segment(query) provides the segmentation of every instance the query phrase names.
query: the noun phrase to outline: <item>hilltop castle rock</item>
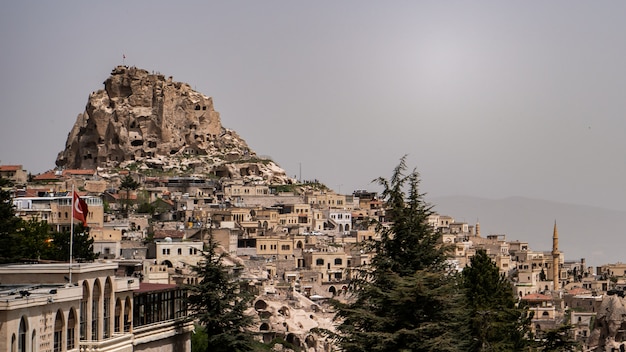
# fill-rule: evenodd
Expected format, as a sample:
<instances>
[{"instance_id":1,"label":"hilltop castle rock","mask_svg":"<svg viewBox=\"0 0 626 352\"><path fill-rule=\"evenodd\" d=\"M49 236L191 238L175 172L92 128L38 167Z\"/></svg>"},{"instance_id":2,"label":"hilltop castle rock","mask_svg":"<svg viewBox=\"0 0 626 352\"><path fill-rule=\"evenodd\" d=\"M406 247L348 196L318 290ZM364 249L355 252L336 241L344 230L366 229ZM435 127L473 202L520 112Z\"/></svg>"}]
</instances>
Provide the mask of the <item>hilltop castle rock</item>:
<instances>
[{"instance_id":1,"label":"hilltop castle rock","mask_svg":"<svg viewBox=\"0 0 626 352\"><path fill-rule=\"evenodd\" d=\"M90 94L85 111L79 115L67 139L65 150L58 154L56 165L60 168L85 169L101 168L105 169L135 167L139 169L159 169L170 172L191 173L211 173L217 176L235 179L248 177L265 179L269 182L281 184L290 182L284 171L271 160L260 160L255 153L237 133L222 126L219 113L214 110L212 98L195 91L189 85L135 67L117 66L104 83L105 88Z\"/></svg>"}]
</instances>

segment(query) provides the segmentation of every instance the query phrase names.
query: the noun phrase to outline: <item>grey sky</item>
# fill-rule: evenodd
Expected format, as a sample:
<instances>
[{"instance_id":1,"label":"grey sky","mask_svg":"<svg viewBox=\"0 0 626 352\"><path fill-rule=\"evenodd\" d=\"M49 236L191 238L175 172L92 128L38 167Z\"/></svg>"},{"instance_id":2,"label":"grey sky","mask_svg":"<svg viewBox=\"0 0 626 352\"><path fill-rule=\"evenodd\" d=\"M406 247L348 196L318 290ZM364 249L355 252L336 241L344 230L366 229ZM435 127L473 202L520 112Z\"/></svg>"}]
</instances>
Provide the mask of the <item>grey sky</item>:
<instances>
[{"instance_id":1,"label":"grey sky","mask_svg":"<svg viewBox=\"0 0 626 352\"><path fill-rule=\"evenodd\" d=\"M379 176L387 177L402 155L408 154L407 163L422 174L422 189L430 197L459 194L493 198L520 196L626 210L626 136L626 98L626 2L553 1L549 2L506 1L271 1L173 2L169 1L49 2L14 1L3 4L0 13L0 164L21 164L35 174L52 168L78 113L82 112L90 92L103 88L102 83L126 54L125 64L160 72L213 97L224 126L238 132L258 154L269 155L293 176L316 179L345 194L357 188L376 189L369 181Z\"/></svg>"}]
</instances>

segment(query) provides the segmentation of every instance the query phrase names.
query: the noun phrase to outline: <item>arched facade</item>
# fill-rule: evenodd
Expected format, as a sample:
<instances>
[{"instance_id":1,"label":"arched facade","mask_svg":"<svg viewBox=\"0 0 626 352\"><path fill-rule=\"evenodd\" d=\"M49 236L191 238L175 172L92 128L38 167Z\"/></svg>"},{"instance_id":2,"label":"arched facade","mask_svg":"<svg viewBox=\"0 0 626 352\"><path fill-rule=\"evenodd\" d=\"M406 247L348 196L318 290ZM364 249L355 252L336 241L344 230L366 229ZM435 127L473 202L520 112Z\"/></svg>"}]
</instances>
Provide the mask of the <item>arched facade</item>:
<instances>
[{"instance_id":1,"label":"arched facade","mask_svg":"<svg viewBox=\"0 0 626 352\"><path fill-rule=\"evenodd\" d=\"M132 324L132 309L133 311L132 301L130 297L126 297L125 303L123 309L124 313L123 320L123 326L124 332L131 332Z\"/></svg>"},{"instance_id":2,"label":"arched facade","mask_svg":"<svg viewBox=\"0 0 626 352\"><path fill-rule=\"evenodd\" d=\"M98 340L102 335L98 332L101 325L100 319L101 315L103 302L102 301L102 287L98 278L94 282L92 294L91 324L91 340Z\"/></svg>"},{"instance_id":3,"label":"arched facade","mask_svg":"<svg viewBox=\"0 0 626 352\"><path fill-rule=\"evenodd\" d=\"M59 309L56 313L54 322L53 339L53 352L60 352L65 350L64 341L65 343L64 334L65 330L64 317L63 311Z\"/></svg>"},{"instance_id":4,"label":"arched facade","mask_svg":"<svg viewBox=\"0 0 626 352\"><path fill-rule=\"evenodd\" d=\"M118 333L121 332L121 327L123 326L123 322L122 317L123 317L122 310L123 308L121 299L118 297L116 300L115 304L114 317L114 333Z\"/></svg>"},{"instance_id":5,"label":"arched facade","mask_svg":"<svg viewBox=\"0 0 626 352\"><path fill-rule=\"evenodd\" d=\"M91 292L89 282L85 279L82 284L83 289L83 293L81 301L80 316L80 334L79 336L81 340L86 340L89 333L88 325L88 318L89 314L88 314L91 309Z\"/></svg>"},{"instance_id":6,"label":"arched facade","mask_svg":"<svg viewBox=\"0 0 626 352\"><path fill-rule=\"evenodd\" d=\"M144 350L161 350L175 342L176 346L173 350L189 350L193 322L186 319L187 313L184 303L184 291L173 285L166 290L150 287L144 288L136 277L117 277L117 263L81 263L73 267L74 280L67 284L58 283L68 279L67 264L43 264L0 267L0 276L5 284L19 286L19 293L1 292L10 298L0 310L0 314L6 318L0 324L0 350L9 352L106 351L114 349L119 351ZM138 292L144 295L170 299L166 302L167 314L156 316L158 324L151 323L133 329L133 317L134 299ZM163 307L163 300L149 300L151 307ZM137 334L142 340L135 339L132 334ZM160 310L152 310L158 314Z\"/></svg>"},{"instance_id":7,"label":"arched facade","mask_svg":"<svg viewBox=\"0 0 626 352\"><path fill-rule=\"evenodd\" d=\"M17 351L20 352L25 352L27 351L27 347L26 343L28 339L27 340L27 336L28 326L27 319L24 315L20 320L17 337Z\"/></svg>"},{"instance_id":8,"label":"arched facade","mask_svg":"<svg viewBox=\"0 0 626 352\"><path fill-rule=\"evenodd\" d=\"M113 322L111 318L111 313L113 309L112 306L113 289L111 279L109 276L106 280L104 288L103 311L103 337L108 339L111 335L112 327Z\"/></svg>"},{"instance_id":9,"label":"arched facade","mask_svg":"<svg viewBox=\"0 0 626 352\"><path fill-rule=\"evenodd\" d=\"M77 314L75 308L71 308L69 312L67 323L67 348L68 350L76 348L77 334Z\"/></svg>"}]
</instances>

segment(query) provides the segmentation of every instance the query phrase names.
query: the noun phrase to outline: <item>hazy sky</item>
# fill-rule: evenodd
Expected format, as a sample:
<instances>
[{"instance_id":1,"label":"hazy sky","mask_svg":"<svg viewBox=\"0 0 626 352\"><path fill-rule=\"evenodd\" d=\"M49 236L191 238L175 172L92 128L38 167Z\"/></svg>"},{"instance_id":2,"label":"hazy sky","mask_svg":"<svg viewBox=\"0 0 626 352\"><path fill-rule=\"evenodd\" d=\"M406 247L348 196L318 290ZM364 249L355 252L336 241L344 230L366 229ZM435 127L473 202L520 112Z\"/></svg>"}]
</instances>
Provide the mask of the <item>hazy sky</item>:
<instances>
[{"instance_id":1,"label":"hazy sky","mask_svg":"<svg viewBox=\"0 0 626 352\"><path fill-rule=\"evenodd\" d=\"M626 2L556 1L356 1L112 1L102 2L60 1L50 2L10 1L0 5L0 164L21 164L33 174L52 169L78 114L83 111L90 92L103 88L103 83L115 66L124 63L168 75L211 97L225 127L237 131L259 155L269 155L292 176L319 180L343 194L359 188L375 189L370 181L379 176L388 177L402 155L408 154L407 164L422 174L422 189L428 196L468 195L492 198L519 196L626 210L626 96Z\"/></svg>"}]
</instances>

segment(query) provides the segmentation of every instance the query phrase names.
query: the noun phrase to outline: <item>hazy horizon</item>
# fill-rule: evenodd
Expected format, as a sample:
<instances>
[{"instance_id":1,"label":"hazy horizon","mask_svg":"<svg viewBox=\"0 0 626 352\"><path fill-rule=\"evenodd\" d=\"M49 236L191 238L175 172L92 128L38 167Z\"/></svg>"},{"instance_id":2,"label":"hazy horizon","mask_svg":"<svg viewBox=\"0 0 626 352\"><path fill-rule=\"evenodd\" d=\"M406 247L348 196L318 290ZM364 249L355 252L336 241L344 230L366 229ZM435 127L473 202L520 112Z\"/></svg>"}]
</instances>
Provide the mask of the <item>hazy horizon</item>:
<instances>
[{"instance_id":1,"label":"hazy horizon","mask_svg":"<svg viewBox=\"0 0 626 352\"><path fill-rule=\"evenodd\" d=\"M101 88L114 66L124 64L163 73L213 98L224 127L235 130L258 154L270 156L292 176L319 180L340 193L350 193L355 189L377 189L370 181L380 176L388 177L402 155L408 155L407 165L421 172L421 189L431 197L462 195L498 199L513 196L624 210L626 167L624 158L626 121L622 116L626 103L622 96L626 83L626 47L623 43L625 2L594 3L582 1L526 2L353 1L331 2L182 2L146 1L93 3L79 2L32 3L28 1L4 3L0 18L2 127L0 131L0 164L22 164L30 172L37 173L52 169L78 114L82 113L90 93Z\"/></svg>"}]
</instances>

